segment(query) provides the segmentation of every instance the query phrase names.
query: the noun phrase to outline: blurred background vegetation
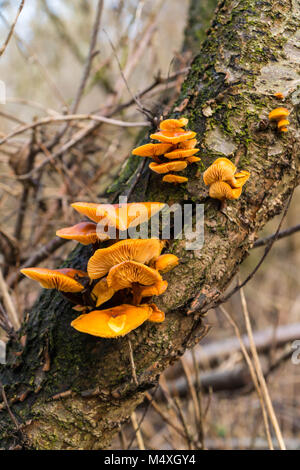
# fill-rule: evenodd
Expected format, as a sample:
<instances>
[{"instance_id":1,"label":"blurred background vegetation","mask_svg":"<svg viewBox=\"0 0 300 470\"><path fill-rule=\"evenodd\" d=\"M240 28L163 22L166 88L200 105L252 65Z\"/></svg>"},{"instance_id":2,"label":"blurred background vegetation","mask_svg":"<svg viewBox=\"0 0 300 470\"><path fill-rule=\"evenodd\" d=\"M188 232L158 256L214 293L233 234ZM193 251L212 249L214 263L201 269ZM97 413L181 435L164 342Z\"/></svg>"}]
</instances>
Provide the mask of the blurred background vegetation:
<instances>
[{"instance_id":1,"label":"blurred background vegetation","mask_svg":"<svg viewBox=\"0 0 300 470\"><path fill-rule=\"evenodd\" d=\"M13 309L20 320L26 315L39 293L35 283L17 277L18 268L46 247L50 253L41 257L41 267L57 267L74 246L71 242L51 249L56 229L78 222L79 218L69 206L75 200L105 200L105 190L118 174L136 141L142 127L123 127L96 123L92 119L72 121L65 130L63 122L56 122L20 133L6 141L0 148L0 259L2 274L1 297L8 295ZM235 332L222 310L216 309L207 314L207 323L212 326L205 340L162 376L154 398L149 397L113 442L112 448L186 449L191 448L227 449L236 448L268 448L259 400L240 349L234 345ZM91 69L76 109L76 113L97 114L124 121L140 122L145 120L132 101L132 94L143 93L141 103L159 115L171 108L192 56L190 49L199 45L184 36L188 20L189 0L111 0L104 4L95 53L91 62ZM97 2L90 0L68 0L31 0L26 2L15 29L15 33L1 59L0 78L6 85L7 103L0 106L0 139L14 130L47 116L55 117L72 111L88 59ZM277 242L256 276L244 289L254 332L260 332L264 341L260 353L274 407L288 448L300 448L300 416L299 412L300 366L292 364L290 355L293 339L300 339L300 291L300 239L298 233ZM27 180L19 180L20 176L48 158L78 134L87 130L87 134L74 147ZM0 45L4 42L17 10L17 2L0 1ZM242 335L246 332L240 297L238 293L224 307L236 322ZM295 192L283 229L299 224L300 189ZM243 280L258 261L264 248L255 248L241 268L240 276ZM273 234L279 222L279 217L268 224L261 236ZM129 92L120 72L118 60L130 88ZM207 18L204 1L204 24L210 15L211 8L207 7ZM228 338L233 340L232 347L225 351ZM135 420L142 423L138 431L134 432ZM53 146L49 145L63 130L63 134ZM0 338L6 342L6 333L0 329ZM40 150L32 156L31 150L37 146ZM199 40L204 36L201 29Z\"/></svg>"}]
</instances>

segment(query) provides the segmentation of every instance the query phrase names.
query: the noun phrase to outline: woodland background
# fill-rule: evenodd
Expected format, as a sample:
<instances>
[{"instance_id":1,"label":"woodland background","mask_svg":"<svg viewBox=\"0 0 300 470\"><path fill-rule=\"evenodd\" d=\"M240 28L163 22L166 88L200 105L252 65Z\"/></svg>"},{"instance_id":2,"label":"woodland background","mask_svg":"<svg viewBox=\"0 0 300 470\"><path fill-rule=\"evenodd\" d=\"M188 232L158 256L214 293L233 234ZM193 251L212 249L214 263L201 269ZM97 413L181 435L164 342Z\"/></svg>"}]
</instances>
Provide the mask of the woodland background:
<instances>
[{"instance_id":1,"label":"woodland background","mask_svg":"<svg viewBox=\"0 0 300 470\"><path fill-rule=\"evenodd\" d=\"M187 29L191 27L188 0L112 0L104 4L96 49L84 88L80 91L89 52L92 27L95 19L96 1L78 0L75 9L73 0L30 0L25 3L13 35L0 61L0 79L6 83L7 103L0 106L0 139L19 126L29 124L45 116L55 116L73 108L73 113L100 114L125 121L136 122L145 120L136 107L121 75L117 57L132 93L136 95L142 92L141 102L159 115L171 108L195 49ZM48 165L29 183L18 180L18 176L49 157L46 151L30 159L30 142L50 140L62 126L56 122L14 136L0 147L0 250L1 276L0 296L21 321L36 300L39 289L34 283L18 276L18 268L38 253L42 253L40 266L52 268L59 265L74 247L72 243L53 245L56 230L80 220L69 204L76 200L104 200L106 190L118 174L125 160L134 146L142 127L122 127L106 124L95 130L69 153L65 160ZM204 449L222 449L267 448L259 400L236 339L235 331L222 310L218 308L208 312L207 323L212 327L201 343L163 374L152 404L143 403L113 441L112 448L185 449L194 447L192 436L198 435ZM244 290L254 332L260 333L263 343L259 350L274 408L287 448L300 449L300 415L299 410L300 366L291 363L291 343L300 337L300 237L297 233L276 242L260 269ZM4 43L17 11L17 2L0 1L0 45ZM237 324L241 334L246 334L240 292L223 306ZM295 192L282 230L299 224L300 188ZM264 247L253 248L240 270L242 280L257 263ZM203 29L198 36L199 42L203 38L216 2L207 0L203 4ZM91 123L79 120L72 122L66 132L83 130ZM275 232L281 216L266 225L261 238ZM7 341L7 333L0 328L0 339ZM42 254L45 246L50 250L49 257ZM230 338L232 342L227 352L225 347ZM132 429L142 420L139 431Z\"/></svg>"}]
</instances>

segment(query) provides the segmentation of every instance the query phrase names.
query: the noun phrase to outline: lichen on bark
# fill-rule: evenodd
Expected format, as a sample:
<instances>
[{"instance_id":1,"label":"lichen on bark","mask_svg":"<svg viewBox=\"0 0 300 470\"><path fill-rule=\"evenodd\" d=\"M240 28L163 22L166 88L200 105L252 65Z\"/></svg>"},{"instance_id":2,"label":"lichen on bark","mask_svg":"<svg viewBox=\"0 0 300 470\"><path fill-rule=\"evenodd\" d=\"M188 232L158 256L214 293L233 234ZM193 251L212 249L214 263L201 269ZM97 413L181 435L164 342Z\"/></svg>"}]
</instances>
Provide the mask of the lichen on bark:
<instances>
[{"instance_id":1,"label":"lichen on bark","mask_svg":"<svg viewBox=\"0 0 300 470\"><path fill-rule=\"evenodd\" d=\"M58 293L43 292L22 328L20 335L26 335L26 344L23 350L17 342L11 342L8 348L8 364L0 367L0 377L13 412L20 424L20 431L16 430L5 407L0 402L0 447L5 448L21 443L24 447L42 449L95 449L107 447L113 434L143 399L143 392L157 382L160 373L189 347L200 339L204 330L200 316L228 285L255 239L257 233L271 217L280 212L293 187L299 182L299 129L298 120L299 86L296 81L297 67L297 29L299 25L299 12L295 1L228 0L220 3L206 40L193 62L174 108L173 116L187 116L190 121L190 127L199 134L202 163L191 165L187 172L189 183L177 187L163 184L159 175L152 175L146 167L130 198L161 201L169 203L186 201L205 204L205 244L201 250L187 252L184 240L176 240L171 249L181 260L181 264L167 276L169 286L165 294L158 298L157 305L166 312L166 320L162 325L145 324L130 334L139 385L136 386L132 378L127 338L111 340L96 338L76 332L70 326L70 321L77 315ZM239 168L250 170L251 176L240 199L229 203L225 215L219 211L218 203L209 199L200 171L218 157L225 155L236 162ZM269 111L279 104L272 94L278 91L289 92L284 105L291 110L291 125L287 134L280 136L272 126L261 126ZM83 269L90 254L89 247L77 247L66 262L70 266ZM121 183L123 188L136 168L136 157L131 157ZM186 315L193 300L199 293L201 301L194 315ZM46 358L50 359L50 367L45 370Z\"/></svg>"}]
</instances>

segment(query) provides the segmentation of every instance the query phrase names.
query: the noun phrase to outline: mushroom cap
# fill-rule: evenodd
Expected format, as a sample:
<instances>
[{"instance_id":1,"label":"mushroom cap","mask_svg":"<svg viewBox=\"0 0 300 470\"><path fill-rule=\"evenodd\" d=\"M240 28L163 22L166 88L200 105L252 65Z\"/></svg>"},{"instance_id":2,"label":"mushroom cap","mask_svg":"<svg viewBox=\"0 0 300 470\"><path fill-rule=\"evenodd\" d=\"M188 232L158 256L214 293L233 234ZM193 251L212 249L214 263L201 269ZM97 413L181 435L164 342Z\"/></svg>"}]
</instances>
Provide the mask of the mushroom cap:
<instances>
[{"instance_id":1,"label":"mushroom cap","mask_svg":"<svg viewBox=\"0 0 300 470\"><path fill-rule=\"evenodd\" d=\"M178 257L172 254L163 254L158 257L155 262L155 269L163 273L165 273L169 271L178 265L179 261Z\"/></svg>"},{"instance_id":2,"label":"mushroom cap","mask_svg":"<svg viewBox=\"0 0 300 470\"><path fill-rule=\"evenodd\" d=\"M157 239L129 239L120 241L106 248L96 250L93 256L89 259L87 267L88 274L91 279L96 279L105 276L112 267L124 261L136 261L140 263L149 263L154 258L158 258L165 243Z\"/></svg>"},{"instance_id":3,"label":"mushroom cap","mask_svg":"<svg viewBox=\"0 0 300 470\"><path fill-rule=\"evenodd\" d=\"M191 156L195 154L200 150L196 148L192 148L194 149L176 149L170 152L167 152L165 155L166 158L171 160L176 159L186 158Z\"/></svg>"},{"instance_id":4,"label":"mushroom cap","mask_svg":"<svg viewBox=\"0 0 300 470\"><path fill-rule=\"evenodd\" d=\"M227 183L222 181L218 181L211 184L209 190L209 195L211 198L218 199L222 201L226 199L233 200L233 199L237 199L240 195L242 191L242 187L234 189Z\"/></svg>"},{"instance_id":5,"label":"mushroom cap","mask_svg":"<svg viewBox=\"0 0 300 470\"><path fill-rule=\"evenodd\" d=\"M206 185L210 185L214 182L221 181L231 180L234 175L236 171L236 167L229 159L225 158L217 158L207 169L203 174L203 180Z\"/></svg>"},{"instance_id":6,"label":"mushroom cap","mask_svg":"<svg viewBox=\"0 0 300 470\"><path fill-rule=\"evenodd\" d=\"M162 281L162 278L158 271L143 264L135 261L124 261L119 264L112 267L109 272L107 278L107 283L109 287L113 287L114 290L119 290L131 287L133 283L136 283L148 286L155 284L157 282Z\"/></svg>"},{"instance_id":7,"label":"mushroom cap","mask_svg":"<svg viewBox=\"0 0 300 470\"><path fill-rule=\"evenodd\" d=\"M276 108L269 113L269 120L273 121L273 120L277 121L289 116L290 113L289 110L283 107L279 107L277 108Z\"/></svg>"},{"instance_id":8,"label":"mushroom cap","mask_svg":"<svg viewBox=\"0 0 300 470\"><path fill-rule=\"evenodd\" d=\"M187 160L189 163L194 163L202 160L200 159L202 158L195 156L190 156L192 157L188 157Z\"/></svg>"},{"instance_id":9,"label":"mushroom cap","mask_svg":"<svg viewBox=\"0 0 300 470\"><path fill-rule=\"evenodd\" d=\"M274 94L274 97L279 98L277 99L283 100L284 98L284 94L280 92L278 92Z\"/></svg>"},{"instance_id":10,"label":"mushroom cap","mask_svg":"<svg viewBox=\"0 0 300 470\"><path fill-rule=\"evenodd\" d=\"M183 161L180 161L176 160L178 161L173 161L159 164L155 162L151 162L149 166L150 169L155 172L161 174L167 173L170 171L180 171L184 170L187 166L187 162Z\"/></svg>"},{"instance_id":11,"label":"mushroom cap","mask_svg":"<svg viewBox=\"0 0 300 470\"><path fill-rule=\"evenodd\" d=\"M183 149L192 149L196 147L197 143L197 139L191 139L186 141L185 141L178 144L178 148Z\"/></svg>"},{"instance_id":12,"label":"mushroom cap","mask_svg":"<svg viewBox=\"0 0 300 470\"><path fill-rule=\"evenodd\" d=\"M171 130L179 128L181 128L187 125L189 120L186 118L181 118L179 119L167 119L160 122L159 128L162 130Z\"/></svg>"},{"instance_id":13,"label":"mushroom cap","mask_svg":"<svg viewBox=\"0 0 300 470\"><path fill-rule=\"evenodd\" d=\"M71 326L78 331L95 336L106 338L111 338L125 335L139 326L149 318L153 312L153 310L150 305L145 304L138 307L126 304L125 304L104 310L96 310L78 317L72 321Z\"/></svg>"},{"instance_id":14,"label":"mushroom cap","mask_svg":"<svg viewBox=\"0 0 300 470\"><path fill-rule=\"evenodd\" d=\"M280 132L288 132L288 128L286 127L282 127L280 130Z\"/></svg>"},{"instance_id":15,"label":"mushroom cap","mask_svg":"<svg viewBox=\"0 0 300 470\"><path fill-rule=\"evenodd\" d=\"M249 178L251 173L245 170L243 170L235 174L231 181L229 183L232 188L238 188L243 186Z\"/></svg>"},{"instance_id":16,"label":"mushroom cap","mask_svg":"<svg viewBox=\"0 0 300 470\"><path fill-rule=\"evenodd\" d=\"M190 131L186 131L180 128L177 128L171 131L163 131L152 134L150 136L152 139L157 140L168 143L176 144L193 138L196 136L196 132Z\"/></svg>"},{"instance_id":17,"label":"mushroom cap","mask_svg":"<svg viewBox=\"0 0 300 470\"><path fill-rule=\"evenodd\" d=\"M57 231L56 234L58 237L70 240L75 240L84 245L93 244L99 241L96 229L97 227L95 223L91 222L82 222L70 227L63 228Z\"/></svg>"},{"instance_id":18,"label":"mushroom cap","mask_svg":"<svg viewBox=\"0 0 300 470\"><path fill-rule=\"evenodd\" d=\"M21 273L31 279L35 280L39 282L41 286L47 289L56 289L60 291L67 292L79 292L83 290L84 286L74 279L76 275L77 276L82 277L87 276L87 273L77 270L70 268L66 268L62 269L52 270L44 268L38 268L33 267L29 268L25 268L21 270Z\"/></svg>"},{"instance_id":19,"label":"mushroom cap","mask_svg":"<svg viewBox=\"0 0 300 470\"><path fill-rule=\"evenodd\" d=\"M97 283L92 291L92 297L95 298L97 307L99 306L110 299L111 299L115 292L113 288L108 286L107 282L107 278L103 278Z\"/></svg>"},{"instance_id":20,"label":"mushroom cap","mask_svg":"<svg viewBox=\"0 0 300 470\"><path fill-rule=\"evenodd\" d=\"M101 204L76 202L72 204L72 207L80 213L85 215L97 223L101 222L105 226L112 226L119 230L125 230L130 227L134 227L144 222L150 218L156 213L162 209L165 205L164 203L154 202L146 202L123 204Z\"/></svg>"},{"instance_id":21,"label":"mushroom cap","mask_svg":"<svg viewBox=\"0 0 300 470\"><path fill-rule=\"evenodd\" d=\"M283 119L279 121L277 127L278 125L278 129L281 130L283 129L281 128L286 128L290 123L287 119Z\"/></svg>"},{"instance_id":22,"label":"mushroom cap","mask_svg":"<svg viewBox=\"0 0 300 470\"><path fill-rule=\"evenodd\" d=\"M172 183L184 183L188 181L188 178L176 175L170 174L168 174L164 176L162 180L163 182Z\"/></svg>"},{"instance_id":23,"label":"mushroom cap","mask_svg":"<svg viewBox=\"0 0 300 470\"><path fill-rule=\"evenodd\" d=\"M164 293L166 290L168 286L168 282L164 280L160 281L159 281L152 285L148 286L140 286L140 292L139 290L140 296L141 298L145 297L158 296Z\"/></svg>"},{"instance_id":24,"label":"mushroom cap","mask_svg":"<svg viewBox=\"0 0 300 470\"><path fill-rule=\"evenodd\" d=\"M153 312L148 319L148 321L152 322L159 323L163 322L165 318L165 313L159 309L158 308L155 303L151 303L150 306L152 308Z\"/></svg>"},{"instance_id":25,"label":"mushroom cap","mask_svg":"<svg viewBox=\"0 0 300 470\"><path fill-rule=\"evenodd\" d=\"M150 157L163 155L166 152L170 150L173 146L172 144L164 143L160 143L152 144L154 143L149 143L135 148L132 152L133 155L137 155L143 157Z\"/></svg>"}]
</instances>

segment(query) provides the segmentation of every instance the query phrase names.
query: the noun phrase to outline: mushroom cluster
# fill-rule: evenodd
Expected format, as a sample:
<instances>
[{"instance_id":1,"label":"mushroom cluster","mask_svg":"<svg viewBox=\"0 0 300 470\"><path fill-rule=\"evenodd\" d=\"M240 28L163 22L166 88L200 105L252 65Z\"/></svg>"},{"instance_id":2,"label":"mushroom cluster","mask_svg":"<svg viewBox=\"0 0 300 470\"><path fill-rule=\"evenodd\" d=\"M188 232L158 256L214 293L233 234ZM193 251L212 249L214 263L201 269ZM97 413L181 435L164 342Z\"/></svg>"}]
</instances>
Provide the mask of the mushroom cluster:
<instances>
[{"instance_id":1,"label":"mushroom cluster","mask_svg":"<svg viewBox=\"0 0 300 470\"><path fill-rule=\"evenodd\" d=\"M188 181L188 178L171 173L174 172L179 172L185 169L190 164L201 160L195 154L200 150L196 148L197 140L195 139L196 133L192 131L183 129L188 123L188 119L184 118L178 119L169 119L165 120L160 123L159 130L155 133L150 135L151 139L159 141L159 143L149 143L135 148L132 153L139 156L152 158L154 161L150 163L149 168L156 173L160 174L164 174L162 181L170 183L184 183Z\"/></svg>"},{"instance_id":2,"label":"mushroom cluster","mask_svg":"<svg viewBox=\"0 0 300 470\"><path fill-rule=\"evenodd\" d=\"M287 132L288 130L287 128L290 123L287 118L290 114L289 110L283 107L278 107L270 112L269 115L269 120L277 122L277 128L279 132Z\"/></svg>"},{"instance_id":3,"label":"mushroom cluster","mask_svg":"<svg viewBox=\"0 0 300 470\"><path fill-rule=\"evenodd\" d=\"M119 232L132 226L136 226L147 220L165 205L161 203L139 203L110 205L78 202L72 205L76 210L90 218L93 222L82 222L74 226L65 228L57 231L57 236L77 241L85 245L93 244L94 252L88 261L86 272L70 268L52 270L41 268L27 268L20 270L24 275L39 282L44 288L60 290L75 305L74 309L83 313L70 324L78 331L105 338L111 338L125 335L148 320L152 322L162 322L164 318L164 312L160 311L156 305L150 301L152 296L159 296L167 289L168 283L162 278L162 274L174 268L178 263L178 258L171 254L161 254L165 244L161 239L132 239L118 240ZM101 240L108 239L108 235L101 231L99 237L96 223L103 223L104 227L111 225L117 229L117 240L108 240L105 248L99 248Z\"/></svg>"},{"instance_id":4,"label":"mushroom cluster","mask_svg":"<svg viewBox=\"0 0 300 470\"><path fill-rule=\"evenodd\" d=\"M238 172L236 167L228 158L218 158L203 174L204 183L209 187L209 193L210 197L224 201L228 199L231 200L239 198L241 194L243 185L245 184L251 174L244 170Z\"/></svg>"}]
</instances>

